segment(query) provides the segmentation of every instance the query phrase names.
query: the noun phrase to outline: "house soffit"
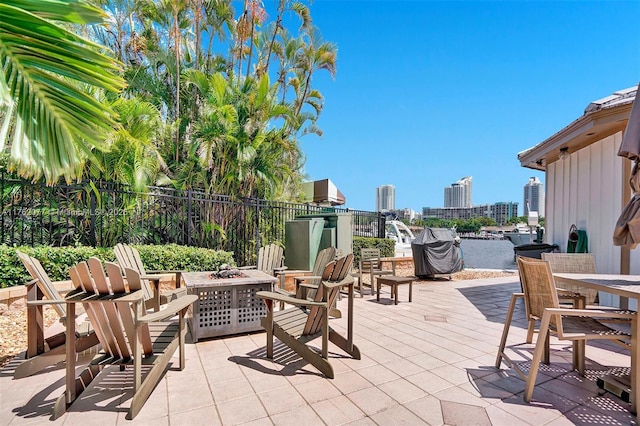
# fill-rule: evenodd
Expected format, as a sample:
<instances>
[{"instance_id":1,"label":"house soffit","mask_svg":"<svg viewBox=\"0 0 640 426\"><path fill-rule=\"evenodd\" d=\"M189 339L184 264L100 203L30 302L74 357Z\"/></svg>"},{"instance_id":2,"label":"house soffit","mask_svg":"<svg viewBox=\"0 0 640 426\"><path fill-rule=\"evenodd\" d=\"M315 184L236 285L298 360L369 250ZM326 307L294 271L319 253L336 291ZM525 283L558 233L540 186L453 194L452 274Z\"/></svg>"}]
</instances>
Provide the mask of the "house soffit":
<instances>
[{"instance_id":1,"label":"house soffit","mask_svg":"<svg viewBox=\"0 0 640 426\"><path fill-rule=\"evenodd\" d=\"M545 171L548 164L558 161L561 148L566 148L569 154L573 153L609 136L625 129L630 113L637 87L616 92L614 95L592 102L588 105L583 115L549 138L535 146L517 154L522 167Z\"/></svg>"}]
</instances>

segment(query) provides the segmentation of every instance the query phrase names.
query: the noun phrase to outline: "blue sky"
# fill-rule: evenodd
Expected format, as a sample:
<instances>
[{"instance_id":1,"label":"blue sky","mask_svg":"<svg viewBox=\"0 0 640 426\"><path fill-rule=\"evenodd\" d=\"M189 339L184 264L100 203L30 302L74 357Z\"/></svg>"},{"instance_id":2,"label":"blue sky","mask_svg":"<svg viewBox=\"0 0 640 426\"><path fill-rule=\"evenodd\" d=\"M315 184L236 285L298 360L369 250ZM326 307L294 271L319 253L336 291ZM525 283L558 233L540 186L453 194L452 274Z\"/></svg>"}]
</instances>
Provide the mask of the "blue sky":
<instances>
[{"instance_id":1,"label":"blue sky","mask_svg":"<svg viewBox=\"0 0 640 426\"><path fill-rule=\"evenodd\" d=\"M367 210L375 209L375 187L388 183L396 186L396 208L443 207L443 188L465 176L473 176L473 203L477 205L502 201L517 201L522 215L522 189L532 175L544 180L544 174L520 167L516 154L539 143L579 117L591 101L637 84L640 79L640 1L546 2L492 1L343 1L317 0L311 4L311 14L324 39L338 45L338 63L335 81L322 71L314 77L314 85L326 98L319 124L325 135L303 137L301 143L306 159L305 171L311 180L330 178L346 197L348 208Z\"/></svg>"}]
</instances>

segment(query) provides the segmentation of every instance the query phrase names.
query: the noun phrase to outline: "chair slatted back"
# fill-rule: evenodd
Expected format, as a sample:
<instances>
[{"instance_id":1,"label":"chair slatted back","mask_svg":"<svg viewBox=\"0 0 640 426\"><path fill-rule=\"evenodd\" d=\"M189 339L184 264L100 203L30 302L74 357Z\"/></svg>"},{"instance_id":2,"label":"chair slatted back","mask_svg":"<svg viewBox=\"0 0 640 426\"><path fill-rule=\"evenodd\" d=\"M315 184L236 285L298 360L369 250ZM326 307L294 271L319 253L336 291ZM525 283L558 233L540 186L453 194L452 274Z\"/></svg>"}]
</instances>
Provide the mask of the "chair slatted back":
<instances>
[{"instance_id":1,"label":"chair slatted back","mask_svg":"<svg viewBox=\"0 0 640 426\"><path fill-rule=\"evenodd\" d=\"M329 287L324 284L333 284L341 282L347 277L353 262L353 254L349 254L327 264L322 275L322 281L318 288L314 301L319 302L325 302L329 307L333 305L339 293L340 289L339 285ZM325 315L328 315L328 310L317 307L312 307L309 311L309 315L303 331L303 335L312 335L321 331Z\"/></svg>"},{"instance_id":2,"label":"chair slatted back","mask_svg":"<svg viewBox=\"0 0 640 426\"><path fill-rule=\"evenodd\" d=\"M334 282L338 282L343 280L348 274L351 268L353 263L354 255L351 253L341 257L336 260L336 265L330 277L327 281Z\"/></svg>"},{"instance_id":3,"label":"chair slatted back","mask_svg":"<svg viewBox=\"0 0 640 426\"><path fill-rule=\"evenodd\" d=\"M125 275L125 267L137 271L140 276L146 275L146 272L138 251L133 247L126 244L119 243L114 247L114 251L118 264L121 269L121 275ZM153 298L154 296L153 290L147 280L142 279L141 283L145 301Z\"/></svg>"},{"instance_id":4,"label":"chair slatted back","mask_svg":"<svg viewBox=\"0 0 640 426\"><path fill-rule=\"evenodd\" d=\"M19 251L15 252L33 279L37 279L37 285L47 299L54 301L63 299L55 287L41 264L37 259ZM52 308L56 311L60 318L66 317L66 308L64 304L51 304Z\"/></svg>"},{"instance_id":5,"label":"chair slatted back","mask_svg":"<svg viewBox=\"0 0 640 426\"><path fill-rule=\"evenodd\" d=\"M335 259L336 255L336 251L335 247L329 247L320 251L317 256L315 262L311 275L314 276L321 277L325 268L327 264ZM309 284L315 285L319 285L322 279L318 278L319 279L309 280Z\"/></svg>"},{"instance_id":6,"label":"chair slatted back","mask_svg":"<svg viewBox=\"0 0 640 426\"><path fill-rule=\"evenodd\" d=\"M133 352L132 344L136 334L135 315L131 308L130 302L120 302L116 299L110 301L105 298L101 303L84 303L86 311L90 311L89 318L97 332L98 337L105 351L112 357L126 359L132 358ZM120 265L113 263L106 263L103 268L102 262L96 258L91 258L86 262L82 262L71 269L72 280L79 280L80 285L86 292L98 295L109 295L126 293L127 289L122 274ZM153 351L148 325L139 328L143 350L146 355L151 355ZM139 276L136 271L126 268L127 280L130 291L137 291L141 287Z\"/></svg>"},{"instance_id":7,"label":"chair slatted back","mask_svg":"<svg viewBox=\"0 0 640 426\"><path fill-rule=\"evenodd\" d=\"M529 318L538 320L541 319L546 308L559 308L559 301L557 291L550 266L548 261L530 258L518 257L517 259L518 267L523 288L526 310ZM552 318L552 325L557 327L559 322Z\"/></svg>"},{"instance_id":8,"label":"chair slatted back","mask_svg":"<svg viewBox=\"0 0 640 426\"><path fill-rule=\"evenodd\" d=\"M548 261L554 273L596 273L595 256L591 253L542 253L542 259ZM587 305L595 303L598 294L597 290L576 285L564 284L562 288L585 296L585 301Z\"/></svg>"},{"instance_id":9,"label":"chair slatted back","mask_svg":"<svg viewBox=\"0 0 640 426\"><path fill-rule=\"evenodd\" d=\"M108 343L114 340L111 334L107 336L100 325L105 321L101 319L104 314L102 310L97 311L94 305L87 303L83 303L83 307L92 325L92 327L102 345L105 350L112 347L115 348L115 344ZM88 288L83 281L89 276L87 262L83 262L69 269L70 277L76 287L81 289L85 292L91 292L93 288L92 282ZM79 269L83 267L86 269L86 273L82 274L82 277Z\"/></svg>"},{"instance_id":10,"label":"chair slatted back","mask_svg":"<svg viewBox=\"0 0 640 426\"><path fill-rule=\"evenodd\" d=\"M123 293L127 292L125 284L119 265L106 261L105 266L111 287L114 293ZM135 336L135 314L128 303L119 303L118 309L122 319L125 330L128 336ZM143 353L150 356L153 352L152 343L148 323L141 326L139 331L142 345ZM142 289L142 285L138 272L126 267L125 272L127 275L127 281L129 288L129 292L134 292ZM129 343L133 338L129 337Z\"/></svg>"},{"instance_id":11,"label":"chair slatted back","mask_svg":"<svg viewBox=\"0 0 640 426\"><path fill-rule=\"evenodd\" d=\"M336 249L333 247L329 247L320 251L317 256L315 262L311 275L318 278L310 279L306 281L309 285L315 286L319 286L322 280L322 275L326 265L335 259L336 253ZM308 298L314 299L317 290L312 289L308 289L307 294Z\"/></svg>"},{"instance_id":12,"label":"chair slatted back","mask_svg":"<svg viewBox=\"0 0 640 426\"><path fill-rule=\"evenodd\" d=\"M108 320L108 324L115 338L121 358L129 358L133 355L131 349L128 343L120 314L115 303L104 302L102 306ZM90 272L95 288L96 293L100 295L109 295L113 294L108 284L101 261L95 258L91 258L87 261Z\"/></svg>"},{"instance_id":13,"label":"chair slatted back","mask_svg":"<svg viewBox=\"0 0 640 426\"><path fill-rule=\"evenodd\" d=\"M368 272L372 270L378 270L382 269L380 250L375 248L361 248L360 268L361 272Z\"/></svg>"},{"instance_id":14,"label":"chair slatted back","mask_svg":"<svg viewBox=\"0 0 640 426\"><path fill-rule=\"evenodd\" d=\"M283 248L276 244L269 244L269 245L260 247L257 262L257 270L259 270L274 276L274 270L282 266L283 260Z\"/></svg>"},{"instance_id":15,"label":"chair slatted back","mask_svg":"<svg viewBox=\"0 0 640 426\"><path fill-rule=\"evenodd\" d=\"M117 358L121 357L119 347L118 340L114 334L110 324L110 320L104 308L103 304L83 303L83 305L88 314L89 318L102 346L103 350L107 353ZM73 280L78 279L81 287L86 293L93 294L98 294L97 287L94 282L87 262L79 262L76 266L71 268L70 273Z\"/></svg>"}]
</instances>

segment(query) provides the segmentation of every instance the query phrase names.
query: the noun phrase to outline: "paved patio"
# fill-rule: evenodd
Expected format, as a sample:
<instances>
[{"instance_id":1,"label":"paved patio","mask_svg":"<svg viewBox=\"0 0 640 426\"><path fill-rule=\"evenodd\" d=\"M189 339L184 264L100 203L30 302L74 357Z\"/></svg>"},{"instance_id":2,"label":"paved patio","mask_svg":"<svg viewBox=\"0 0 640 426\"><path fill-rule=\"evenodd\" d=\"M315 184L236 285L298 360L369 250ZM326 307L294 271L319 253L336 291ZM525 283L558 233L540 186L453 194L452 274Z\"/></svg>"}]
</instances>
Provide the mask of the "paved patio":
<instances>
[{"instance_id":1,"label":"paved patio","mask_svg":"<svg viewBox=\"0 0 640 426\"><path fill-rule=\"evenodd\" d=\"M64 369L60 367L25 379L12 380L13 362L0 371L0 425L19 424L110 425L119 424L188 425L192 424L321 425L357 424L366 425L557 425L570 424L599 425L636 425L636 418L629 413L627 404L612 394L601 395L595 383L596 377L604 372L629 370L629 357L618 346L599 343L587 345L587 378L571 371L571 346L552 339L552 364L542 367L531 405L523 402L524 382L503 364L499 371L493 365L511 292L520 290L517 278L494 278L480 280L419 282L414 285L412 303L408 303L408 286L400 286L400 304L393 306L387 286L379 303L371 296L355 299L355 342L363 354L362 360L352 360L330 343L330 359L336 371L336 379L327 379L285 347L276 343L276 357L273 361L265 359L265 333L201 341L187 346L186 368L181 372L170 368L134 421L124 420L132 392L123 394L122 388L132 388L130 372L111 369L103 372L60 419L49 422L53 402L64 390ZM530 359L533 347L522 343L526 334L523 307L519 306L509 339L513 358ZM332 319L332 326L345 330L345 319ZM346 298L338 306L346 310Z\"/></svg>"}]
</instances>

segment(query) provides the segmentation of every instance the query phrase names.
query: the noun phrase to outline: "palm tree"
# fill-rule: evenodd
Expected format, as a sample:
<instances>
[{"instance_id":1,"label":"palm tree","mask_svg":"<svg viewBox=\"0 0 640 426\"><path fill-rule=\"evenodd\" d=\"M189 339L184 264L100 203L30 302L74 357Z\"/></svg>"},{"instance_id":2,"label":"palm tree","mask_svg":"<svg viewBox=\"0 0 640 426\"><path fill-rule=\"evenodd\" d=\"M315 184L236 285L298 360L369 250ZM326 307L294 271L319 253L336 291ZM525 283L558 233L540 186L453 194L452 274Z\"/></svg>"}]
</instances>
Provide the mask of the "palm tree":
<instances>
[{"instance_id":1,"label":"palm tree","mask_svg":"<svg viewBox=\"0 0 640 426\"><path fill-rule=\"evenodd\" d=\"M170 40L173 40L174 68L175 71L173 75L174 81L175 96L174 115L176 120L180 120L180 85L181 63L182 54L181 49L183 42L182 31L189 27L191 23L187 16L188 10L188 4L187 0L163 0L159 1L149 0L140 0L139 5L141 8L141 15L155 23L165 30ZM180 126L176 127L175 142L175 162L178 163L180 158L181 143L180 132Z\"/></svg>"},{"instance_id":2,"label":"palm tree","mask_svg":"<svg viewBox=\"0 0 640 426\"><path fill-rule=\"evenodd\" d=\"M119 115L119 120L122 126L112 131L108 138L111 148L109 152L96 154L96 159L89 170L92 177L103 180L128 184L138 192L145 192L149 185L167 184L168 179L165 173L167 167L156 146L159 140L168 129L163 123L160 112L154 105L139 98L134 98L129 99L121 98L112 103L112 107Z\"/></svg>"},{"instance_id":3,"label":"palm tree","mask_svg":"<svg viewBox=\"0 0 640 426\"><path fill-rule=\"evenodd\" d=\"M205 18L205 23L209 37L207 48L207 53L205 63L205 68L207 72L212 71L211 68L212 63L215 59L213 54L214 40L216 38L221 41L226 38L226 33L231 35L235 28L235 22L233 18L234 12L229 0L204 0Z\"/></svg>"},{"instance_id":4,"label":"palm tree","mask_svg":"<svg viewBox=\"0 0 640 426\"><path fill-rule=\"evenodd\" d=\"M283 32L284 30L282 23L284 13L289 10L293 11L301 20L301 24L300 29L305 31L311 28L311 18L308 6L299 1L283 0L278 0L276 23L269 30L267 34L271 33L266 54L264 58L264 64L259 64L258 69L259 73L268 71L272 54L274 50L278 50L277 43L277 36ZM282 46L278 49L282 52Z\"/></svg>"},{"instance_id":5,"label":"palm tree","mask_svg":"<svg viewBox=\"0 0 640 426\"><path fill-rule=\"evenodd\" d=\"M274 120L278 117L288 117L291 112L289 107L275 102L276 86L270 86L268 75L264 75L258 80L246 77L239 85L232 75L228 78L219 73L208 76L199 71L185 72L185 78L188 84L196 86L202 98L201 110L194 125L193 140L193 149L200 159L201 165L206 171L208 193L233 194L244 196L271 196L274 189L283 186L279 183L294 172L290 171L291 158L295 158L297 170L298 147L296 143L286 139L282 130L274 127ZM189 165L189 176L200 176L193 172L192 165Z\"/></svg>"},{"instance_id":6,"label":"palm tree","mask_svg":"<svg viewBox=\"0 0 640 426\"><path fill-rule=\"evenodd\" d=\"M117 75L122 64L101 52L102 47L68 30L66 24L87 24L102 23L106 15L85 0L2 0L0 7L0 149L11 140L11 158L21 175L35 179L43 175L51 185L62 175L69 181L81 176L83 163L93 148L105 149L104 136L115 124L113 112L88 91L98 89L116 92L124 89L124 80Z\"/></svg>"},{"instance_id":7,"label":"palm tree","mask_svg":"<svg viewBox=\"0 0 640 426\"><path fill-rule=\"evenodd\" d=\"M298 53L296 64L296 69L301 71L300 86L302 90L295 101L295 107L296 113L300 113L304 104L308 102L308 97L312 90L311 85L312 77L314 73L320 70L325 70L329 72L332 78L335 77L336 70L337 50L336 46L329 42L323 41L318 31L314 28L308 35L308 39L301 49Z\"/></svg>"}]
</instances>

